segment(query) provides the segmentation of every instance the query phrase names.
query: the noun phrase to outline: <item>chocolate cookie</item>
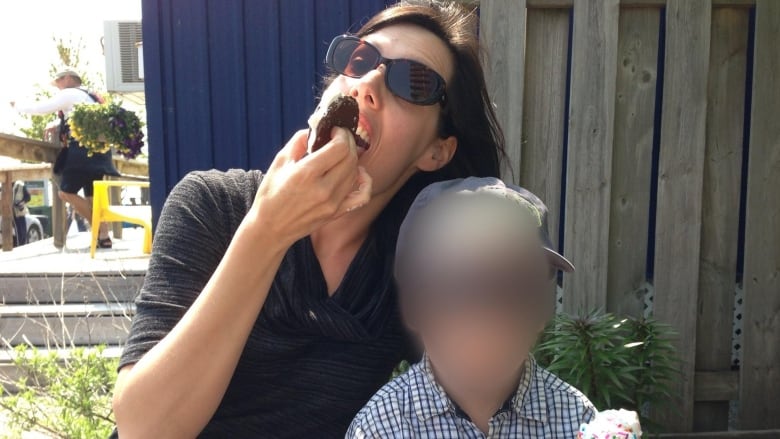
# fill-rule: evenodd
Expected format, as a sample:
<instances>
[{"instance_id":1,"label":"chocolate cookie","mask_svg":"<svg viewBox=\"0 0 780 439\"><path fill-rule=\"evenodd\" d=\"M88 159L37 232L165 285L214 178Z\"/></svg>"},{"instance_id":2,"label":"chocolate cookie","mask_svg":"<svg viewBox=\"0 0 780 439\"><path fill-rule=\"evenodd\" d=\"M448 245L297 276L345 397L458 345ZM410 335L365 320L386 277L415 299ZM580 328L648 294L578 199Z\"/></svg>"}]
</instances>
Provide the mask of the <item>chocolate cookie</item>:
<instances>
[{"instance_id":1,"label":"chocolate cookie","mask_svg":"<svg viewBox=\"0 0 780 439\"><path fill-rule=\"evenodd\" d=\"M359 109L357 101L352 96L340 95L336 95L327 103L321 103L309 119L310 130L308 140L308 152L311 153L319 149L331 140L331 132L333 127L337 126L347 128L354 136L357 130L359 115Z\"/></svg>"}]
</instances>

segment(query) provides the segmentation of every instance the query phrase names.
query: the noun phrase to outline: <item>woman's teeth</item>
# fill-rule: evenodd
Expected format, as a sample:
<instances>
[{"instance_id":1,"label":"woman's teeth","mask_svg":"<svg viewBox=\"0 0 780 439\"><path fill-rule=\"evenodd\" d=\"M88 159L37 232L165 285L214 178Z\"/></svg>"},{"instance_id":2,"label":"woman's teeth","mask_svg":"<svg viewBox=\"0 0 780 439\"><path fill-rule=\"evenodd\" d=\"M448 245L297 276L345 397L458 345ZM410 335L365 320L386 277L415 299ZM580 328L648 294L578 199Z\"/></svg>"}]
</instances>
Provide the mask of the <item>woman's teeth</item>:
<instances>
[{"instance_id":1,"label":"woman's teeth","mask_svg":"<svg viewBox=\"0 0 780 439\"><path fill-rule=\"evenodd\" d=\"M367 150L370 144L370 139L367 132L362 126L358 125L355 134L356 145L364 148Z\"/></svg>"}]
</instances>

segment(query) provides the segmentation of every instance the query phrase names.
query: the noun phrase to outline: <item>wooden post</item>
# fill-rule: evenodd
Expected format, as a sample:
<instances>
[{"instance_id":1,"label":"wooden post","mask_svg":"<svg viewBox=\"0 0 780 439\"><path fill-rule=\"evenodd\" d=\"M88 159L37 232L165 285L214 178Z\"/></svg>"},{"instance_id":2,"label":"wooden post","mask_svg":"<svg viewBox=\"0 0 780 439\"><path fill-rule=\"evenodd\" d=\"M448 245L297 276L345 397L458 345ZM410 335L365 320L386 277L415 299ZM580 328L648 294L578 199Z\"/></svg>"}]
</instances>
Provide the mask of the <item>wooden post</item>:
<instances>
[{"instance_id":1,"label":"wooden post","mask_svg":"<svg viewBox=\"0 0 780 439\"><path fill-rule=\"evenodd\" d=\"M752 102L745 229L743 341L738 425L742 429L780 428L780 191L780 125L777 118L780 113L780 44L780 2L773 0L757 0L755 14L756 18Z\"/></svg>"},{"instance_id":2,"label":"wooden post","mask_svg":"<svg viewBox=\"0 0 780 439\"><path fill-rule=\"evenodd\" d=\"M491 100L495 103L498 120L505 136L508 159L502 170L502 177L507 181L518 182L523 139L522 135L524 60L526 12L525 0L482 0L480 7L480 37L482 45L487 51L485 71L487 84Z\"/></svg>"},{"instance_id":3,"label":"wooden post","mask_svg":"<svg viewBox=\"0 0 780 439\"><path fill-rule=\"evenodd\" d=\"M0 199L2 219L2 251L13 251L13 230L15 226L12 206L13 200L13 177L11 172L3 172L2 187L2 191L0 195Z\"/></svg>"},{"instance_id":4,"label":"wooden post","mask_svg":"<svg viewBox=\"0 0 780 439\"><path fill-rule=\"evenodd\" d=\"M583 313L606 305L607 293L607 269L610 198L618 34L619 0L574 2L572 62L571 94L569 118L568 156L565 212L564 251L578 267L577 273L564 278L564 291L563 308L569 313Z\"/></svg>"},{"instance_id":5,"label":"wooden post","mask_svg":"<svg viewBox=\"0 0 780 439\"><path fill-rule=\"evenodd\" d=\"M707 77L709 65L711 17L711 0L668 0L666 11L666 44L662 117L658 179L654 281L654 315L660 320L673 326L679 335L674 345L681 359L679 380L674 383L670 393L676 398L658 410L658 420L668 431L689 432L693 426L694 372L696 345L696 329L701 227L701 207L706 129L707 94Z\"/></svg>"},{"instance_id":6,"label":"wooden post","mask_svg":"<svg viewBox=\"0 0 780 439\"><path fill-rule=\"evenodd\" d=\"M567 56L569 44L569 9L527 9L526 66L523 99L522 125L524 142L522 146L519 174L520 184L540 197L549 208L548 225L551 241L557 246L561 203L562 169L564 141L563 131L568 118L565 110L567 69ZM558 290L556 284L552 290Z\"/></svg>"},{"instance_id":7,"label":"wooden post","mask_svg":"<svg viewBox=\"0 0 780 439\"><path fill-rule=\"evenodd\" d=\"M67 214L64 201L59 198L59 189L56 184L53 184L52 211L52 216L51 221L52 227L53 243L56 249L60 249L64 248L66 244L67 234L66 226L68 222L66 218Z\"/></svg>"},{"instance_id":8,"label":"wooden post","mask_svg":"<svg viewBox=\"0 0 780 439\"><path fill-rule=\"evenodd\" d=\"M749 10L742 8L714 8L712 12L712 39L709 66L707 119L702 201L701 253L700 257L698 311L696 338L696 360L697 380L695 386L700 386L698 372L715 373L730 372L732 346L731 339L738 246L740 187L742 163L746 62ZM697 402L694 407L694 431L728 430L729 400Z\"/></svg>"}]
</instances>

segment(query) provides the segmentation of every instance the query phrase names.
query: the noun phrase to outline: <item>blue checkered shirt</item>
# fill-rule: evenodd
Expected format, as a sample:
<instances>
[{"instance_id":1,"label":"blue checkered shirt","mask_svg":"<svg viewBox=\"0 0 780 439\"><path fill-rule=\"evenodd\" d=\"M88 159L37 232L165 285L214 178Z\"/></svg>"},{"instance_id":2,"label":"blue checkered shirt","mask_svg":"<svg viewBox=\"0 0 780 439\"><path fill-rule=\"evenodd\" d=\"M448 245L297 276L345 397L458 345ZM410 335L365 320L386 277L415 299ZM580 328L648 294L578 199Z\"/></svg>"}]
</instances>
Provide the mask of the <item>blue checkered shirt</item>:
<instances>
[{"instance_id":1,"label":"blue checkered shirt","mask_svg":"<svg viewBox=\"0 0 780 439\"><path fill-rule=\"evenodd\" d=\"M407 372L387 384L376 393L354 419L346 435L348 439L379 438L516 438L575 439L581 423L589 422L597 411L584 394L540 366L531 358L526 362L522 378L516 393L489 421L489 432L486 436L448 397L442 387L436 383L427 356Z\"/></svg>"}]
</instances>

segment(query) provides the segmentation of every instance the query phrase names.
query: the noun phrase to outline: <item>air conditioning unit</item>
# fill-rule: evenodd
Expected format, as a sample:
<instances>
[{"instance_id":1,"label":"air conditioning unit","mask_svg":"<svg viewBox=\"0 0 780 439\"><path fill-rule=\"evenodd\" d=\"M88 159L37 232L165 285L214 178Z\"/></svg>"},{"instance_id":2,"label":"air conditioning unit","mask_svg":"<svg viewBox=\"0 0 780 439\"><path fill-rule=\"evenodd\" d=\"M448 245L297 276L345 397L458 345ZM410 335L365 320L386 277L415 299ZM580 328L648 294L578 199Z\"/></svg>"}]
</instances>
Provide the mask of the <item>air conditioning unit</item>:
<instances>
[{"instance_id":1,"label":"air conditioning unit","mask_svg":"<svg viewBox=\"0 0 780 439\"><path fill-rule=\"evenodd\" d=\"M142 42L142 27L140 21L104 21L104 48L106 64L106 84L108 92L122 93L143 92L144 88L142 66L141 51L138 44Z\"/></svg>"}]
</instances>

